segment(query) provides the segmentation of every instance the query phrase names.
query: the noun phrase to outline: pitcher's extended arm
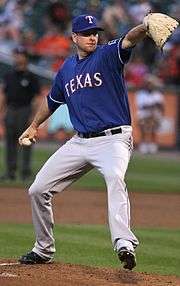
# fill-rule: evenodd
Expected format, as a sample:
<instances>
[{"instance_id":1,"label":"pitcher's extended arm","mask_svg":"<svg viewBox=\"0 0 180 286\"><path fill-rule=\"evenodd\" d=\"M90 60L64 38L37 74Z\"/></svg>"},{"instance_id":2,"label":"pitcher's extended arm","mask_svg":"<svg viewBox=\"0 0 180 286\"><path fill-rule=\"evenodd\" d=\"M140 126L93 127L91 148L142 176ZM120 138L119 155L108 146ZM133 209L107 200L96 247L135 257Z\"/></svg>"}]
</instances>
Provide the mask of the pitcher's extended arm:
<instances>
[{"instance_id":1,"label":"pitcher's extended arm","mask_svg":"<svg viewBox=\"0 0 180 286\"><path fill-rule=\"evenodd\" d=\"M145 25L143 24L141 24L137 26L132 29L127 33L122 42L122 48L124 48L124 49L133 47L135 45L146 37L147 30Z\"/></svg>"},{"instance_id":2,"label":"pitcher's extended arm","mask_svg":"<svg viewBox=\"0 0 180 286\"><path fill-rule=\"evenodd\" d=\"M23 138L28 138L33 141L34 141L37 135L37 131L39 126L47 119L51 116L52 112L50 111L48 107L47 98L44 98L42 103L39 108L32 122L29 127L25 130L19 138L19 144L22 145L23 145L22 142Z\"/></svg>"}]
</instances>

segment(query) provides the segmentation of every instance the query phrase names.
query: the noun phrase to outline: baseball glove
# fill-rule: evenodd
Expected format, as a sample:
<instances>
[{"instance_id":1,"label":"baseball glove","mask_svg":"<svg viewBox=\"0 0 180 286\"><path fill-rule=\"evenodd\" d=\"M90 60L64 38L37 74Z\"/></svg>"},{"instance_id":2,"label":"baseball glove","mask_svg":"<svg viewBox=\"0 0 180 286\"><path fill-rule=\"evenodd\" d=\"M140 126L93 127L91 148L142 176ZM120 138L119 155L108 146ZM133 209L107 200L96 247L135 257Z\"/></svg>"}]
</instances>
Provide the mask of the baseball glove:
<instances>
[{"instance_id":1,"label":"baseball glove","mask_svg":"<svg viewBox=\"0 0 180 286\"><path fill-rule=\"evenodd\" d=\"M147 31L147 35L153 39L155 43L158 48L163 49L163 47L166 42L173 32L178 26L179 24L176 20L165 14L159 13L149 13L148 15L144 17L143 23L146 27Z\"/></svg>"}]
</instances>

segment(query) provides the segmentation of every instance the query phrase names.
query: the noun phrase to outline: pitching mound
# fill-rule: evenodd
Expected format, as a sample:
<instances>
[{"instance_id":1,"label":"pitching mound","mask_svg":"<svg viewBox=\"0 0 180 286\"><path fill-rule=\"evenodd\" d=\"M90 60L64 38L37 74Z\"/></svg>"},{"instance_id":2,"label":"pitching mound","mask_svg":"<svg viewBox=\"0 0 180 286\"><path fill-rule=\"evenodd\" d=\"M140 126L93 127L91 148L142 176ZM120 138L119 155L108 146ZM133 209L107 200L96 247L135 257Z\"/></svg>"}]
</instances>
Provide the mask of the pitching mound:
<instances>
[{"instance_id":1,"label":"pitching mound","mask_svg":"<svg viewBox=\"0 0 180 286\"><path fill-rule=\"evenodd\" d=\"M130 271L121 270L115 269L90 267L70 264L54 263L47 265L35 265L31 266L14 264L8 265L2 265L3 263L7 264L13 263L14 262L0 261L0 285L7 286L38 286L81 286L109 286L113 285L120 286L131 286L135 285L140 286L180 286L180 279L173 276L165 276L155 275L144 273L138 273Z\"/></svg>"}]
</instances>

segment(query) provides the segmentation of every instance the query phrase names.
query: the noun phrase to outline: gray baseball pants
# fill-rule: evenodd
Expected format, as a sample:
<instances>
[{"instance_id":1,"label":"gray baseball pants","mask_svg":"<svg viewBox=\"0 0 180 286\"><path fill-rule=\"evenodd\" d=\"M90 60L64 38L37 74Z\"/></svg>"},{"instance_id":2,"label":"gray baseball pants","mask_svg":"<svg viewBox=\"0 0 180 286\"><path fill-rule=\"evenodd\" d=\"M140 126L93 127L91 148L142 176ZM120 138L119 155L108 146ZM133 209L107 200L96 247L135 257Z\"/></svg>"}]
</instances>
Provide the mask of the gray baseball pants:
<instances>
[{"instance_id":1,"label":"gray baseball pants","mask_svg":"<svg viewBox=\"0 0 180 286\"><path fill-rule=\"evenodd\" d=\"M138 240L130 229L130 207L127 189L124 179L130 158L132 149L132 126L122 126L122 133L114 135L104 136L86 139L80 137L76 135L52 155L44 165L37 175L35 180L29 190L29 194L31 201L33 222L36 236L36 240L33 251L45 258L52 258L55 251L55 243L53 235L53 224L54 224L51 200L54 194L62 191L94 167L101 173L104 178L107 187L108 205L108 216L112 242L115 250L119 247L126 246L132 248L138 246Z\"/></svg>"}]
</instances>

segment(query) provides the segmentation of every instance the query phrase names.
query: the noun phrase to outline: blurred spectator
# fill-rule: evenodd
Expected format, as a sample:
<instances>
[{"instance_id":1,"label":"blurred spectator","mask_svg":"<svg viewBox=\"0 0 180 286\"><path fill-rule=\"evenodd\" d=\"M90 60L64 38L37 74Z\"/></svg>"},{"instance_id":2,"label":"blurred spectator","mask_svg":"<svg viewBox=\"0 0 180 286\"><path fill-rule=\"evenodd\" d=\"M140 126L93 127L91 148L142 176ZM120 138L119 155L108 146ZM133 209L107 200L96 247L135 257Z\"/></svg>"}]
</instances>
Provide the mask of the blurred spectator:
<instances>
[{"instance_id":1,"label":"blurred spectator","mask_svg":"<svg viewBox=\"0 0 180 286\"><path fill-rule=\"evenodd\" d=\"M163 114L163 110L164 110L163 106L164 98L162 93L160 92L158 87L160 83L158 79L152 76L148 76L145 81L144 88L136 92L135 97L136 95L137 113L138 123L140 130L141 137L141 141L139 145L139 151L144 154L150 153L152 154L157 152L158 150L157 134Z\"/></svg>"},{"instance_id":2,"label":"blurred spectator","mask_svg":"<svg viewBox=\"0 0 180 286\"><path fill-rule=\"evenodd\" d=\"M7 54L18 44L25 45L31 58L36 64L56 71L62 63L67 55L71 52L71 45L67 36L70 31L70 21L73 16L84 13L89 13L99 18L109 32L100 39L101 43L106 42L121 35L135 24L142 22L143 17L150 9L154 11L172 13L172 16L177 18L180 7L177 0L167 1L157 1L153 0L149 1L145 0L138 1L130 0L89 0L85 1L81 0L75 1L69 0L65 2L60 0L39 1L37 0L0 0L0 49ZM143 44L138 47L141 54L143 51L143 60L150 70L153 71L155 66L158 52L153 42L149 39L145 39ZM179 35L175 32L171 41L179 41Z\"/></svg>"},{"instance_id":3,"label":"blurred spectator","mask_svg":"<svg viewBox=\"0 0 180 286\"><path fill-rule=\"evenodd\" d=\"M175 85L176 86L180 86L180 42L179 44L171 46L164 59L160 63L159 67L158 68L158 72L157 72L160 78L167 84Z\"/></svg>"},{"instance_id":4,"label":"blurred spectator","mask_svg":"<svg viewBox=\"0 0 180 286\"><path fill-rule=\"evenodd\" d=\"M44 26L44 19L46 18L47 12L46 13L48 4L49 6L49 1L30 0L26 0L28 1L28 4L26 8L24 20L24 27L23 32L27 31L28 30L33 30L33 31L38 39L40 37L45 33L46 28Z\"/></svg>"},{"instance_id":5,"label":"blurred spectator","mask_svg":"<svg viewBox=\"0 0 180 286\"><path fill-rule=\"evenodd\" d=\"M64 62L65 61L65 57L62 55L54 55L52 58L51 69L53 72L57 72L61 66Z\"/></svg>"},{"instance_id":6,"label":"blurred spectator","mask_svg":"<svg viewBox=\"0 0 180 286\"><path fill-rule=\"evenodd\" d=\"M1 3L2 11L0 14L0 25L1 23L0 30L0 38L3 39L7 39L9 38L13 40L17 43L18 43L20 30L22 29L24 22L24 11L26 3L26 0L19 0L15 1L11 0L7 0L2 2Z\"/></svg>"},{"instance_id":7,"label":"blurred spectator","mask_svg":"<svg viewBox=\"0 0 180 286\"><path fill-rule=\"evenodd\" d=\"M75 1L69 0L68 1L56 0L41 1L37 0L0 0L0 54L3 60L9 57L8 61L11 61L12 50L19 44L24 46L28 52L30 61L42 70L42 66L46 70L56 72L63 63L65 59L72 51L71 41L69 36L71 27L70 21L75 15L88 13L93 15L101 20L101 25L105 26L106 33L102 33L98 42L103 43L120 36L134 25L141 23L144 16L148 11L167 13L177 19L180 13L180 6L179 1L175 0L148 0L143 0L139 1L131 0L79 0ZM135 56L126 68L125 74L129 88L144 90L144 80L149 72L159 77L165 85L171 85L177 89L180 83L179 79L180 77L180 28L177 28L164 48L163 56L158 50L153 41L149 38L145 38L143 42L136 47L139 56ZM2 137L4 129L0 125L0 135ZM61 125L59 134L65 134ZM44 138L47 134L40 137Z\"/></svg>"},{"instance_id":8,"label":"blurred spectator","mask_svg":"<svg viewBox=\"0 0 180 286\"><path fill-rule=\"evenodd\" d=\"M28 54L29 58L31 61L38 60L40 56L38 55L34 49L34 47L36 43L37 40L35 32L31 29L24 29L20 34L20 45L22 45L26 50Z\"/></svg>"},{"instance_id":9,"label":"blurred spectator","mask_svg":"<svg viewBox=\"0 0 180 286\"><path fill-rule=\"evenodd\" d=\"M154 70L154 67L157 63L156 58L157 60L157 56L161 53L160 52L155 45L152 39L148 37L146 37L142 42L140 46L138 47L141 53L142 53L142 57L144 62L152 72L153 68Z\"/></svg>"},{"instance_id":10,"label":"blurred spectator","mask_svg":"<svg viewBox=\"0 0 180 286\"><path fill-rule=\"evenodd\" d=\"M0 0L0 47L1 53L10 54L13 48L19 44L25 46L30 56L30 60L35 64L42 67L56 72L62 64L67 56L72 52L71 41L69 37L70 27L70 19L78 14L89 13L99 18L108 32L101 35L100 42L102 43L120 36L134 25L141 23L144 16L150 10L158 12L165 12L176 18L179 16L180 5L177 0L168 1L146 0L135 1L133 0L89 0L85 1L81 0L75 1L70 0L66 1L58 0L41 1L35 0ZM156 73L168 84L179 85L179 57L180 29L176 29L169 41L172 49L166 55L157 69L157 65L162 57L160 53L151 39L147 38L137 47L140 57L132 61L127 69L127 78L129 86L141 87L144 77L149 72ZM170 72L167 67L171 67Z\"/></svg>"},{"instance_id":11,"label":"blurred spectator","mask_svg":"<svg viewBox=\"0 0 180 286\"><path fill-rule=\"evenodd\" d=\"M70 38L61 34L51 32L53 33L46 34L35 43L33 49L34 55L36 55L41 56L42 60L43 63L46 58L46 62L53 71L57 71L58 69L64 61L67 56L69 55L71 47L71 42Z\"/></svg>"},{"instance_id":12,"label":"blurred spectator","mask_svg":"<svg viewBox=\"0 0 180 286\"><path fill-rule=\"evenodd\" d=\"M32 73L27 70L28 60L26 51L23 47L19 47L15 49L13 54L14 60L14 68L10 72L5 75L3 82L3 86L1 92L1 104L0 108L1 112L5 107L5 139L6 159L5 157L6 173L0 178L5 180L7 179L15 180L18 161L18 138L23 131L28 126L31 115L32 117L33 108L37 107L36 100L35 96L39 94L39 84L37 79ZM22 147L22 156L20 164L20 174L23 181L31 176L31 147Z\"/></svg>"},{"instance_id":13,"label":"blurred spectator","mask_svg":"<svg viewBox=\"0 0 180 286\"><path fill-rule=\"evenodd\" d=\"M113 4L109 5L105 8L103 13L102 16L102 22L105 27L106 35L108 40L114 39L115 38L127 31L130 26L130 19L125 8L124 1L115 0L114 2L113 0Z\"/></svg>"},{"instance_id":14,"label":"blurred spectator","mask_svg":"<svg viewBox=\"0 0 180 286\"><path fill-rule=\"evenodd\" d=\"M48 56L61 55L65 57L69 54L71 43L69 37L65 37L65 36L58 33L52 33L54 32L50 33L47 33L34 44L34 52L40 55Z\"/></svg>"},{"instance_id":15,"label":"blurred spectator","mask_svg":"<svg viewBox=\"0 0 180 286\"><path fill-rule=\"evenodd\" d=\"M142 57L137 55L137 56L134 57L133 61L128 64L126 68L126 71L125 76L127 81L128 87L135 88L141 88L144 83L144 80L147 75L149 72L148 66L146 66L144 62Z\"/></svg>"},{"instance_id":16,"label":"blurred spectator","mask_svg":"<svg viewBox=\"0 0 180 286\"><path fill-rule=\"evenodd\" d=\"M90 0L85 2L87 2L87 3L84 8L84 9L83 13L85 14L89 14L94 16L99 19L101 18L103 10L102 3L103 5L103 1L97 0Z\"/></svg>"},{"instance_id":17,"label":"blurred spectator","mask_svg":"<svg viewBox=\"0 0 180 286\"><path fill-rule=\"evenodd\" d=\"M56 72L69 54L71 49L71 42L70 38L66 34L67 29L70 18L70 13L67 5L58 1L50 1L45 11L45 16L43 20L44 28L44 34L40 37L36 41L31 49L33 53L34 57L39 56L38 64L42 65Z\"/></svg>"},{"instance_id":18,"label":"blurred spectator","mask_svg":"<svg viewBox=\"0 0 180 286\"><path fill-rule=\"evenodd\" d=\"M64 1L61 2L56 0L54 1L49 1L52 2L48 5L47 10L47 14L49 19L51 23L57 27L61 32L64 31L64 32L67 30L68 24L71 18L70 10L69 10L67 6L64 2Z\"/></svg>"},{"instance_id":19,"label":"blurred spectator","mask_svg":"<svg viewBox=\"0 0 180 286\"><path fill-rule=\"evenodd\" d=\"M142 22L144 17L148 12L152 10L152 5L151 7L150 1L144 0L139 0L138 3L132 4L134 5L129 5L129 12L135 24L138 24Z\"/></svg>"},{"instance_id":20,"label":"blurred spectator","mask_svg":"<svg viewBox=\"0 0 180 286\"><path fill-rule=\"evenodd\" d=\"M109 1L105 0L102 1L98 0L88 0L86 1L82 0L72 1L70 0L69 3L70 8L71 6L72 16L75 17L80 14L89 14L94 16L100 19L102 14L102 9L103 11L104 7L108 5Z\"/></svg>"},{"instance_id":21,"label":"blurred spectator","mask_svg":"<svg viewBox=\"0 0 180 286\"><path fill-rule=\"evenodd\" d=\"M178 20L179 19L180 11L180 2L179 1L175 2L177 1L172 1L171 3L171 7L169 4L170 11L168 12L170 13L172 17L176 18Z\"/></svg>"}]
</instances>

